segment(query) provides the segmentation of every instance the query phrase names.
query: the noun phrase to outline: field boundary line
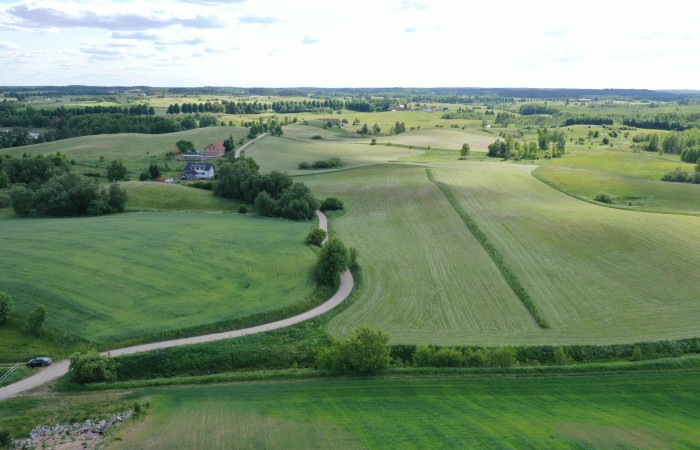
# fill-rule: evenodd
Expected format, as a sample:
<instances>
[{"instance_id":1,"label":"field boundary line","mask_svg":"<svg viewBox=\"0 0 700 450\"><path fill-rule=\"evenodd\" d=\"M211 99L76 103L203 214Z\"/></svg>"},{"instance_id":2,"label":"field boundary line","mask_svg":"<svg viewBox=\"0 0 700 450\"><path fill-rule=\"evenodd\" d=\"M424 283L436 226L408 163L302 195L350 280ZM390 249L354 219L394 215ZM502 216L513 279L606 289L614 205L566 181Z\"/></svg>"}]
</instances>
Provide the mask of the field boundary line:
<instances>
[{"instance_id":1,"label":"field boundary line","mask_svg":"<svg viewBox=\"0 0 700 450\"><path fill-rule=\"evenodd\" d=\"M506 264L503 257L490 242L485 234L478 226L474 220L461 206L455 198L454 194L446 184L436 180L431 169L426 168L426 175L429 181L433 183L440 191L463 222L491 258L512 290L528 311L533 319L540 328L545 329L551 328L539 309L534 303L516 275Z\"/></svg>"},{"instance_id":2,"label":"field boundary line","mask_svg":"<svg viewBox=\"0 0 700 450\"><path fill-rule=\"evenodd\" d=\"M101 355L116 356L131 354L172 347L196 344L240 337L288 327L303 322L321 315L333 309L349 297L354 287L354 280L351 272L348 268L341 274L338 289L330 299L315 308L285 319L242 329L210 334L150 343L105 351ZM64 375L69 371L70 360L63 360L54 363L50 366L41 369L34 375L4 387L0 388L0 401L16 396L28 390L35 388ZM327 232L327 218L322 211L315 212L319 218L319 228L325 226Z\"/></svg>"}]
</instances>

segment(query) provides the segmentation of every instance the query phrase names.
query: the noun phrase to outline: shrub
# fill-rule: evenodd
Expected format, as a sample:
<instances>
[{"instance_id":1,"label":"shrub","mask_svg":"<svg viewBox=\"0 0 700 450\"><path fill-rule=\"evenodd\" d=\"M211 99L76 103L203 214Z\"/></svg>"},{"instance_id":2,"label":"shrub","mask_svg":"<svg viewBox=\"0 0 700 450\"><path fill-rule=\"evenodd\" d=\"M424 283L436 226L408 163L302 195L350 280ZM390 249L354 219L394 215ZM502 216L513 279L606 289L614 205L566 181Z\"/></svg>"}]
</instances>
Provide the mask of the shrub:
<instances>
[{"instance_id":1,"label":"shrub","mask_svg":"<svg viewBox=\"0 0 700 450\"><path fill-rule=\"evenodd\" d=\"M691 177L691 183L698 184L700 184L700 172L695 172Z\"/></svg>"},{"instance_id":2,"label":"shrub","mask_svg":"<svg viewBox=\"0 0 700 450\"><path fill-rule=\"evenodd\" d=\"M307 235L305 239L305 243L309 245L314 245L320 247L325 239L327 235L326 231L318 227L313 227Z\"/></svg>"},{"instance_id":3,"label":"shrub","mask_svg":"<svg viewBox=\"0 0 700 450\"><path fill-rule=\"evenodd\" d=\"M213 183L210 181L197 181L189 183L188 182L187 186L200 189L207 190L213 190Z\"/></svg>"},{"instance_id":4,"label":"shrub","mask_svg":"<svg viewBox=\"0 0 700 450\"><path fill-rule=\"evenodd\" d=\"M609 204L613 204L615 200L615 197L607 193L600 193L595 195L594 199L599 202Z\"/></svg>"},{"instance_id":5,"label":"shrub","mask_svg":"<svg viewBox=\"0 0 700 450\"><path fill-rule=\"evenodd\" d=\"M149 178L149 174L147 172L143 172L139 174L139 181L147 181Z\"/></svg>"},{"instance_id":6,"label":"shrub","mask_svg":"<svg viewBox=\"0 0 700 450\"><path fill-rule=\"evenodd\" d=\"M560 346L555 349L553 354L554 362L558 365L565 365L572 364L573 360L566 352L563 347Z\"/></svg>"},{"instance_id":7,"label":"shrub","mask_svg":"<svg viewBox=\"0 0 700 450\"><path fill-rule=\"evenodd\" d=\"M413 362L415 366L420 367L428 367L433 365L433 361L435 356L435 351L433 347L426 345L418 345L413 355Z\"/></svg>"},{"instance_id":8,"label":"shrub","mask_svg":"<svg viewBox=\"0 0 700 450\"><path fill-rule=\"evenodd\" d=\"M324 200L319 208L323 211L327 211L342 210L344 206L343 202L339 199L334 197L329 197Z\"/></svg>"},{"instance_id":9,"label":"shrub","mask_svg":"<svg viewBox=\"0 0 700 450\"><path fill-rule=\"evenodd\" d=\"M3 192L0 192L0 209L8 207L12 205L12 203L9 195Z\"/></svg>"},{"instance_id":10,"label":"shrub","mask_svg":"<svg viewBox=\"0 0 700 450\"><path fill-rule=\"evenodd\" d=\"M333 237L323 246L319 254L316 269L316 276L319 283L325 285L334 286L338 284L340 274L348 268L349 262L349 254L344 244L338 239Z\"/></svg>"},{"instance_id":11,"label":"shrub","mask_svg":"<svg viewBox=\"0 0 700 450\"><path fill-rule=\"evenodd\" d=\"M369 328L363 327L357 329L353 337L349 339L335 342L332 347L321 350L317 357L317 366L322 369L337 371L352 371L364 374L370 374L378 372L386 368L389 363L388 335Z\"/></svg>"},{"instance_id":12,"label":"shrub","mask_svg":"<svg viewBox=\"0 0 700 450\"><path fill-rule=\"evenodd\" d=\"M691 182L691 178L689 173L685 171L678 167L673 171L666 174L661 178L661 181L672 182Z\"/></svg>"},{"instance_id":13,"label":"shrub","mask_svg":"<svg viewBox=\"0 0 700 450\"><path fill-rule=\"evenodd\" d=\"M463 354L459 350L452 348L442 348L435 353L433 361L433 365L437 367L460 367L464 365L465 358Z\"/></svg>"},{"instance_id":14,"label":"shrub","mask_svg":"<svg viewBox=\"0 0 700 450\"><path fill-rule=\"evenodd\" d=\"M631 361L640 361L644 359L644 355L643 352L640 347L635 347L632 353L631 357Z\"/></svg>"},{"instance_id":15,"label":"shrub","mask_svg":"<svg viewBox=\"0 0 700 450\"><path fill-rule=\"evenodd\" d=\"M35 307L30 314L27 319L25 326L25 330L26 332L37 336L41 335L42 329L46 316L47 312L47 308L43 305L40 304Z\"/></svg>"},{"instance_id":16,"label":"shrub","mask_svg":"<svg viewBox=\"0 0 700 450\"><path fill-rule=\"evenodd\" d=\"M89 383L110 381L116 379L117 372L116 367L116 362L110 357L100 355L97 351L93 350L85 353L76 353L71 356L69 370L72 372L73 378L76 382L84 384Z\"/></svg>"},{"instance_id":17,"label":"shrub","mask_svg":"<svg viewBox=\"0 0 700 450\"><path fill-rule=\"evenodd\" d=\"M316 140L321 140L324 138L320 135L316 134L317 135L313 135L311 139Z\"/></svg>"},{"instance_id":18,"label":"shrub","mask_svg":"<svg viewBox=\"0 0 700 450\"><path fill-rule=\"evenodd\" d=\"M12 440L10 433L8 430L0 430L0 449L7 449L11 448Z\"/></svg>"},{"instance_id":19,"label":"shrub","mask_svg":"<svg viewBox=\"0 0 700 450\"><path fill-rule=\"evenodd\" d=\"M127 169L124 165L121 160L113 160L108 164L107 169L107 177L109 181L118 181L127 180L127 176L128 174Z\"/></svg>"},{"instance_id":20,"label":"shrub","mask_svg":"<svg viewBox=\"0 0 700 450\"><path fill-rule=\"evenodd\" d=\"M0 325L4 324L8 321L12 308L14 305L12 298L4 292L0 291Z\"/></svg>"},{"instance_id":21,"label":"shrub","mask_svg":"<svg viewBox=\"0 0 700 450\"><path fill-rule=\"evenodd\" d=\"M19 215L27 216L31 213L33 209L34 195L32 191L23 186L16 186L11 189L9 194L14 212Z\"/></svg>"},{"instance_id":22,"label":"shrub","mask_svg":"<svg viewBox=\"0 0 700 450\"><path fill-rule=\"evenodd\" d=\"M311 169L311 165L309 163L305 162L300 162L298 166L298 169L303 170L307 170Z\"/></svg>"},{"instance_id":23,"label":"shrub","mask_svg":"<svg viewBox=\"0 0 700 450\"><path fill-rule=\"evenodd\" d=\"M241 204L238 209L238 213L241 214L246 214L248 213L248 209L247 205L243 204Z\"/></svg>"},{"instance_id":24,"label":"shrub","mask_svg":"<svg viewBox=\"0 0 700 450\"><path fill-rule=\"evenodd\" d=\"M514 366L517 362L516 356L516 352L515 348L508 346L504 347L500 347L491 351L488 358L491 366L500 367L509 367Z\"/></svg>"},{"instance_id":25,"label":"shrub","mask_svg":"<svg viewBox=\"0 0 700 450\"><path fill-rule=\"evenodd\" d=\"M353 247L350 247L349 250L350 261L349 266L355 270L358 266L358 262L357 260L359 256L359 252L357 248Z\"/></svg>"}]
</instances>

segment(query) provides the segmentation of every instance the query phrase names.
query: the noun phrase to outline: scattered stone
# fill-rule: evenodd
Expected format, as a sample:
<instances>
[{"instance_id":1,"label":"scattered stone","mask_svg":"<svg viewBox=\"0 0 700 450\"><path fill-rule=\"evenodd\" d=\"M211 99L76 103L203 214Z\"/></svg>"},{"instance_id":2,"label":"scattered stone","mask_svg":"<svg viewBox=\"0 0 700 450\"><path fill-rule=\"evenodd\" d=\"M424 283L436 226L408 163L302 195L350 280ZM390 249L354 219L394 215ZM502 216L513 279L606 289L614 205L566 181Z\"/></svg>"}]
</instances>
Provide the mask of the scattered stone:
<instances>
[{"instance_id":1,"label":"scattered stone","mask_svg":"<svg viewBox=\"0 0 700 450\"><path fill-rule=\"evenodd\" d=\"M108 429L125 421L133 415L133 410L129 410L122 413L114 415L105 420L101 420L96 423L89 419L81 423L67 424L58 424L54 427L42 426L37 427L30 432L28 439L15 440L13 448L19 449L51 448L60 440L65 440L66 437L70 437L72 441L94 442L103 440L103 435Z\"/></svg>"}]
</instances>

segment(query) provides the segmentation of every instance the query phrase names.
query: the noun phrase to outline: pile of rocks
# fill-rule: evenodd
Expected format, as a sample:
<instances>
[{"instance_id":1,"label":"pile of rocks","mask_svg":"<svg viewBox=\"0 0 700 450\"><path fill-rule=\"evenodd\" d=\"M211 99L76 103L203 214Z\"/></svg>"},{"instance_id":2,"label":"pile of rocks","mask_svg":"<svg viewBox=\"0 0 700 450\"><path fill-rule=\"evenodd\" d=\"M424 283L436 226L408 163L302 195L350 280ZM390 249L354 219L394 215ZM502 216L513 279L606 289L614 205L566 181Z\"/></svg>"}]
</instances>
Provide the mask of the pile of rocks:
<instances>
[{"instance_id":1,"label":"pile of rocks","mask_svg":"<svg viewBox=\"0 0 700 450\"><path fill-rule=\"evenodd\" d=\"M118 414L112 416L108 419L95 422L88 419L81 423L67 424L68 425L58 424L54 427L42 426L38 427L32 430L28 439L14 440L14 447L19 449L40 448L49 440L72 438L81 438L81 440L90 440L101 439L103 433L112 427L130 418L134 414L133 409L128 411Z\"/></svg>"}]
</instances>

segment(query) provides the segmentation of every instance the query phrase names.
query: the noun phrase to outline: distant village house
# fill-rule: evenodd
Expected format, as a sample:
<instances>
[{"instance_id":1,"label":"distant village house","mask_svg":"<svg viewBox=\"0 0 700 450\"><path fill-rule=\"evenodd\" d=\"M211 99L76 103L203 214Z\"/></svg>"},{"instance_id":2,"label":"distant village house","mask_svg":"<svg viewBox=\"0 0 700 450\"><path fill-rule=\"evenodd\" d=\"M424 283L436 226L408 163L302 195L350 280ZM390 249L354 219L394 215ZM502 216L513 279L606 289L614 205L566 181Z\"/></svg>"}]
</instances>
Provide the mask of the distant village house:
<instances>
[{"instance_id":1,"label":"distant village house","mask_svg":"<svg viewBox=\"0 0 700 450\"><path fill-rule=\"evenodd\" d=\"M222 157L225 153L225 146L218 140L208 146L203 150L204 158L207 159L213 159Z\"/></svg>"},{"instance_id":2,"label":"distant village house","mask_svg":"<svg viewBox=\"0 0 700 450\"><path fill-rule=\"evenodd\" d=\"M206 180L213 179L215 175L214 165L210 163L198 162L191 162L186 165L183 175L184 180Z\"/></svg>"}]
</instances>

